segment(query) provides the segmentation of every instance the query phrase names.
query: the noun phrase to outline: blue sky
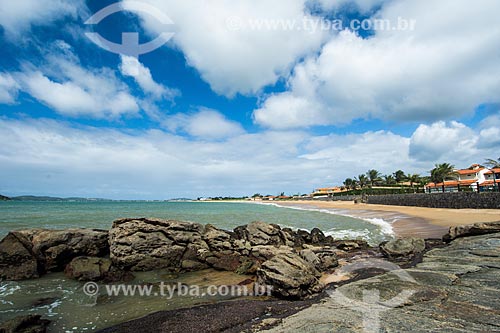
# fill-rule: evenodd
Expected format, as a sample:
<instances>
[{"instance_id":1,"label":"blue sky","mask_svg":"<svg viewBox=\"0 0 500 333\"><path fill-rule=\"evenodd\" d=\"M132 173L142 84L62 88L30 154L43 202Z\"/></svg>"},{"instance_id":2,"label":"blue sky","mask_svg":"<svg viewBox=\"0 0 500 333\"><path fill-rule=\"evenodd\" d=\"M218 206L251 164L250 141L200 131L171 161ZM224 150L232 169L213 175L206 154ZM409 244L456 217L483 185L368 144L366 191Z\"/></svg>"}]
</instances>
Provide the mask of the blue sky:
<instances>
[{"instance_id":1,"label":"blue sky","mask_svg":"<svg viewBox=\"0 0 500 333\"><path fill-rule=\"evenodd\" d=\"M4 139L0 151L0 193L8 195L44 195L101 197L121 199L153 199L262 193L306 193L317 187L341 184L343 180L375 168L387 175L401 168L409 173L426 174L435 163L450 162L461 168L499 155L500 141L500 26L495 15L500 8L495 0L465 1L356 0L196 1L152 0L120 3L124 10L91 27L84 24L88 18L115 1L22 0L1 5L0 16L2 55L0 62L0 133ZM162 47L136 58L109 52L90 41L84 33L94 31L110 41L121 43L121 32L138 32L142 43L152 40L165 30L154 14L131 10L131 4L147 7L172 19L175 35ZM351 29L353 21L383 19L390 24L389 29ZM342 21L343 29L327 29L329 23ZM397 25L402 21L415 23L412 30Z\"/></svg>"}]
</instances>

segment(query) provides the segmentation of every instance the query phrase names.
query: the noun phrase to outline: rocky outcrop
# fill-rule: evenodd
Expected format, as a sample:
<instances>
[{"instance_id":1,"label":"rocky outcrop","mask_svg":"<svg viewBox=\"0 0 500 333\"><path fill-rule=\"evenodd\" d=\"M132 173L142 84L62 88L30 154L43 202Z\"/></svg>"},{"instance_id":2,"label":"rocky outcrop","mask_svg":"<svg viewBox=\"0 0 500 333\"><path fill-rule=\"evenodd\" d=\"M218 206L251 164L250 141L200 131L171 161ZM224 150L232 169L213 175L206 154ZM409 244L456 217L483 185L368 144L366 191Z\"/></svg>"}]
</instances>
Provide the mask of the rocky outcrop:
<instances>
[{"instance_id":1,"label":"rocky outcrop","mask_svg":"<svg viewBox=\"0 0 500 333\"><path fill-rule=\"evenodd\" d=\"M278 326L264 332L289 332L312 331L319 333L325 332L360 332L375 331L373 325L380 324L376 331L387 332L498 332L500 327L500 300L498 296L500 292L500 233L461 238L452 241L447 247L432 249L424 255L423 261L414 268L402 270L395 267L386 274L343 285L337 289L329 291L330 297L315 305L281 321ZM375 265L387 271L387 267L375 263Z\"/></svg>"},{"instance_id":2,"label":"rocky outcrop","mask_svg":"<svg viewBox=\"0 0 500 333\"><path fill-rule=\"evenodd\" d=\"M204 226L200 224L170 220L148 219L124 219L115 221L109 234L110 250L110 257L114 265L121 268L134 271L145 271L163 268L171 269L178 272L199 270L210 267L221 270L233 271L243 274L254 274L262 263L281 253L293 253L295 248L300 248L304 245L315 244L319 245L333 241L322 233L318 228L309 233L305 231L294 232L290 229L282 229L277 225L267 224L263 222L253 222L247 225L238 227L232 232L218 229L211 225ZM325 266L332 266L331 262Z\"/></svg>"},{"instance_id":3,"label":"rocky outcrop","mask_svg":"<svg viewBox=\"0 0 500 333\"><path fill-rule=\"evenodd\" d=\"M225 231L210 225L170 220L138 218L134 219L121 219L114 222L110 231L78 229L60 230L33 229L13 232L0 243L0 267L5 267L1 276L6 279L19 279L32 278L47 272L64 271L68 277L82 281L116 281L128 278L124 272L167 269L177 273L202 270L208 268L236 272L240 274L259 274L261 278L276 287L276 294L283 297L303 297L322 288L317 282L318 274L335 268L338 264L337 254L341 254L343 259L354 256L368 245L363 241L336 242L330 237L326 237L320 229L294 231L277 225L255 222L237 228L233 231ZM276 268L284 277L279 278L271 272Z\"/></svg>"},{"instance_id":4,"label":"rocky outcrop","mask_svg":"<svg viewBox=\"0 0 500 333\"><path fill-rule=\"evenodd\" d=\"M338 259L337 254L338 250L332 247L321 247L307 246L304 250L300 251L300 256L305 260L312 264L317 270L321 272L325 272L330 270L338 266Z\"/></svg>"},{"instance_id":5,"label":"rocky outcrop","mask_svg":"<svg viewBox=\"0 0 500 333\"><path fill-rule=\"evenodd\" d=\"M42 319L40 315L29 315L25 316L20 316L0 324L0 333L45 333L49 324L50 324L50 320Z\"/></svg>"},{"instance_id":6,"label":"rocky outcrop","mask_svg":"<svg viewBox=\"0 0 500 333\"><path fill-rule=\"evenodd\" d=\"M399 238L386 242L380 243L380 249L383 254L388 258L392 259L394 258L409 257L422 253L426 248L425 240L418 238Z\"/></svg>"},{"instance_id":7,"label":"rocky outcrop","mask_svg":"<svg viewBox=\"0 0 500 333\"><path fill-rule=\"evenodd\" d=\"M94 257L77 257L70 262L66 267L64 271L65 275L69 278L81 281L96 281L113 282L133 279L133 275L130 273L117 268L113 266L110 259Z\"/></svg>"},{"instance_id":8,"label":"rocky outcrop","mask_svg":"<svg viewBox=\"0 0 500 333\"><path fill-rule=\"evenodd\" d=\"M65 230L39 230L34 232L30 231L25 232L21 231L19 232L25 235L31 240L32 249L45 272L50 272L63 271L66 265L74 258L80 256L88 256L101 257L109 254L108 237L108 232L103 230L89 229L69 229Z\"/></svg>"},{"instance_id":9,"label":"rocky outcrop","mask_svg":"<svg viewBox=\"0 0 500 333\"><path fill-rule=\"evenodd\" d=\"M39 272L37 259L32 251L30 242L22 235L16 232L10 232L5 238L0 241L0 278L8 280L19 280L39 277Z\"/></svg>"},{"instance_id":10,"label":"rocky outcrop","mask_svg":"<svg viewBox=\"0 0 500 333\"><path fill-rule=\"evenodd\" d=\"M299 255L292 253L280 254L264 262L261 267L257 272L258 280L259 284L264 285L268 285L273 287L272 291L274 295L287 298L302 298L318 292L322 290L323 286L319 281L321 274L311 263L303 259Z\"/></svg>"},{"instance_id":11,"label":"rocky outcrop","mask_svg":"<svg viewBox=\"0 0 500 333\"><path fill-rule=\"evenodd\" d=\"M101 257L107 255L109 251L108 242L108 235L107 231L88 229L51 230L39 229L29 229L9 233L0 243L0 276L5 279L14 280L33 278L37 277L41 274L52 272L63 271L67 264L74 258L80 256L97 256Z\"/></svg>"},{"instance_id":12,"label":"rocky outcrop","mask_svg":"<svg viewBox=\"0 0 500 333\"><path fill-rule=\"evenodd\" d=\"M471 225L458 226L450 228L448 234L443 237L443 240L448 242L461 237L466 237L471 236L488 234L500 232L500 221L498 222L494 222L478 223Z\"/></svg>"},{"instance_id":13,"label":"rocky outcrop","mask_svg":"<svg viewBox=\"0 0 500 333\"><path fill-rule=\"evenodd\" d=\"M234 231L238 239L244 240L249 242L251 246L266 245L273 245L277 246L284 245L293 245L293 240L290 234L283 232L279 226L277 225L268 224L263 222L252 222L250 224L236 228Z\"/></svg>"},{"instance_id":14,"label":"rocky outcrop","mask_svg":"<svg viewBox=\"0 0 500 333\"><path fill-rule=\"evenodd\" d=\"M181 270L183 261L187 261L186 265L198 268L203 266L204 260L203 256L210 250L203 239L204 227L200 224L169 220L149 219L123 219L115 221L109 233L110 257L113 263L118 267L133 271L145 271L166 268Z\"/></svg>"}]
</instances>

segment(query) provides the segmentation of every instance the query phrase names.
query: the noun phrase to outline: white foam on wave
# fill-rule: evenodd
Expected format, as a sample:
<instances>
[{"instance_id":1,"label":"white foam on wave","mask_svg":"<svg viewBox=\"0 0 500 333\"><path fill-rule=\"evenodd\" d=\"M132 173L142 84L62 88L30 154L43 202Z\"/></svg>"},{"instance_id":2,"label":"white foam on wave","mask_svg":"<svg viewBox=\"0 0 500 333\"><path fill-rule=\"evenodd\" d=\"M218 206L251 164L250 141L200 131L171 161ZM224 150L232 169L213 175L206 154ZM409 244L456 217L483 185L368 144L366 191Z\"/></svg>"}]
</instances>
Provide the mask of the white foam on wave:
<instances>
[{"instance_id":1,"label":"white foam on wave","mask_svg":"<svg viewBox=\"0 0 500 333\"><path fill-rule=\"evenodd\" d=\"M395 234L391 223L381 218L369 218L356 216L348 213L344 210L326 209L305 207L287 206L283 206L278 204L272 203L261 203L264 205L275 206L275 207L307 211L324 213L333 215L337 215L354 218L360 220L367 222L376 226L380 229L383 234L390 236L394 236ZM350 230L353 232L358 232L360 231Z\"/></svg>"},{"instance_id":2,"label":"white foam on wave","mask_svg":"<svg viewBox=\"0 0 500 333\"><path fill-rule=\"evenodd\" d=\"M351 240L354 239L362 239L366 240L369 239L370 233L370 231L366 229L362 230L343 229L345 230L331 230L324 232L325 236L331 236L335 239L340 239L338 240L347 239Z\"/></svg>"}]
</instances>

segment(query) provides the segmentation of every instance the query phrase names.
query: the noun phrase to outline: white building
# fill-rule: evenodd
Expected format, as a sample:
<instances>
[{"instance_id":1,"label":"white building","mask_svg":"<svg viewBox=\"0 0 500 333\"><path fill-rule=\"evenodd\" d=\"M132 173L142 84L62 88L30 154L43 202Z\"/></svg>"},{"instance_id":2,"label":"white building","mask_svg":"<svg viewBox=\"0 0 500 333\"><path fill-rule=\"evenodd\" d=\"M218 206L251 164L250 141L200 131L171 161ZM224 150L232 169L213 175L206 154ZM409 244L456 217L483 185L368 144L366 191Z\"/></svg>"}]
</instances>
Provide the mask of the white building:
<instances>
[{"instance_id":1,"label":"white building","mask_svg":"<svg viewBox=\"0 0 500 333\"><path fill-rule=\"evenodd\" d=\"M444 192L455 192L466 189L477 191L499 190L500 180L500 168L492 169L487 168L478 164L474 164L468 169L455 170L455 179L446 181L439 183L429 183L426 187L427 192L433 193L434 192Z\"/></svg>"}]
</instances>

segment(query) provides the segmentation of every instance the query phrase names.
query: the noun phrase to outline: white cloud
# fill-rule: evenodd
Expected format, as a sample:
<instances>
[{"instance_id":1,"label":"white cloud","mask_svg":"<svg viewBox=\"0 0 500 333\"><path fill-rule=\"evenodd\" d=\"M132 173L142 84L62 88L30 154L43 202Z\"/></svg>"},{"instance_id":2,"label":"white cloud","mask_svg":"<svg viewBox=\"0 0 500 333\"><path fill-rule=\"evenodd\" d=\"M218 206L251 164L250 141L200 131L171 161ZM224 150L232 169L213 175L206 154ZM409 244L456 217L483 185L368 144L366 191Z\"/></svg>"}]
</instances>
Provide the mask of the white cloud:
<instances>
[{"instance_id":1,"label":"white cloud","mask_svg":"<svg viewBox=\"0 0 500 333\"><path fill-rule=\"evenodd\" d=\"M129 56L121 55L121 63L120 68L122 75L127 76L133 77L137 83L145 93L152 96L156 100L173 100L179 93L177 90L171 89L163 85L156 82L153 78L150 70L141 63L139 61L137 58Z\"/></svg>"},{"instance_id":2,"label":"white cloud","mask_svg":"<svg viewBox=\"0 0 500 333\"><path fill-rule=\"evenodd\" d=\"M459 167L466 167L475 162L481 162L486 158L496 158L500 144L482 148L476 139L481 135L458 123L421 126L411 139L385 131L340 135L315 136L299 131L263 132L255 134L242 133L222 141L209 141L202 139L190 139L156 130L127 132L89 127L74 128L67 124L46 120L9 120L0 118L0 136L8 138L0 147L0 171L3 176L2 190L8 194L37 194L93 196L116 198L136 198L153 199L157 198L252 194L258 192L275 194L281 192L307 192L316 187L339 184L346 178L356 176L374 168L387 175L399 169L409 172L425 174L437 162L449 162ZM428 161L417 161L415 154L424 155L430 151ZM432 144L438 141L447 141L438 149L434 149Z\"/></svg>"},{"instance_id":3,"label":"white cloud","mask_svg":"<svg viewBox=\"0 0 500 333\"><path fill-rule=\"evenodd\" d=\"M454 121L448 124L444 122L438 122L431 125L420 125L411 137L410 150L410 156L420 161L452 161L455 163L463 161L470 161L471 158L476 157L480 159L478 163L482 162L488 156L479 156L483 153L478 149L479 135L470 128L461 123Z\"/></svg>"},{"instance_id":4,"label":"white cloud","mask_svg":"<svg viewBox=\"0 0 500 333\"><path fill-rule=\"evenodd\" d=\"M338 172L341 175L347 175L355 176L368 170L374 168L386 173L391 173L400 168L408 169L414 167L409 155L409 151L410 139L385 131L379 131L375 132L368 132L360 134L336 135L324 136L313 138L307 149L315 152L301 156L310 160L321 161L326 164L331 166L334 172Z\"/></svg>"},{"instance_id":5,"label":"white cloud","mask_svg":"<svg viewBox=\"0 0 500 333\"><path fill-rule=\"evenodd\" d=\"M2 1L0 8L0 24L11 37L18 37L33 25L51 25L53 21L61 18L65 16L77 17L79 13L86 10L85 2L82 0L23 0L19 1Z\"/></svg>"},{"instance_id":6,"label":"white cloud","mask_svg":"<svg viewBox=\"0 0 500 333\"><path fill-rule=\"evenodd\" d=\"M77 66L73 64L66 64L65 67L70 71L64 72L67 76L65 80L61 83L51 79L38 71L25 73L19 75L24 90L41 102L52 108L57 112L66 116L73 117L87 116L97 118L119 118L122 114L135 113L139 110L135 99L128 92L125 86L116 80L108 70L104 70L99 73L93 73Z\"/></svg>"},{"instance_id":7,"label":"white cloud","mask_svg":"<svg viewBox=\"0 0 500 333\"><path fill-rule=\"evenodd\" d=\"M258 92L264 86L275 83L281 75L287 75L290 69L298 59L316 51L326 35L322 33L312 34L306 31L285 31L281 29L253 29L249 27L248 20L279 19L293 19L301 23L304 17L312 17L305 13L305 0L279 0L269 1L263 0L243 1L223 0L217 1L187 0L183 1L171 0L146 0L151 4L169 16L175 23L176 33L172 41L183 51L189 64L197 69L204 80L208 82L216 93L232 96L237 93L249 94ZM155 35L163 31L163 27L148 15L143 15L144 26ZM241 25L241 29L232 30L227 26L228 21L232 25Z\"/></svg>"},{"instance_id":8,"label":"white cloud","mask_svg":"<svg viewBox=\"0 0 500 333\"><path fill-rule=\"evenodd\" d=\"M296 67L289 81L289 91L281 95L271 95L272 103L265 101L255 113L256 123L272 128L282 128L284 123L294 127L348 123L357 118L373 118L401 121L432 121L455 118L471 112L480 104L500 101L500 63L498 59L500 47L500 23L496 18L500 5L498 1L484 0L476 1L472 7L467 0L419 1L403 0L388 3L376 14L376 18L385 18L397 23L399 16L417 21L415 31L379 31L371 38L363 39L352 33L344 32L333 37L323 48L319 56L310 58ZM295 110L288 111L274 106L287 103L290 99L301 100L307 107L300 113L311 112L302 123Z\"/></svg>"},{"instance_id":9,"label":"white cloud","mask_svg":"<svg viewBox=\"0 0 500 333\"><path fill-rule=\"evenodd\" d=\"M325 10L339 10L343 6L349 5L351 6L355 5L362 13L366 13L379 6L387 0L317 0L322 5Z\"/></svg>"},{"instance_id":10,"label":"white cloud","mask_svg":"<svg viewBox=\"0 0 500 333\"><path fill-rule=\"evenodd\" d=\"M136 114L139 110L138 102L130 93L127 85L120 81L116 76L114 71L108 68L94 69L87 69L80 64L77 56L73 54L70 46L64 42L58 41L55 45L56 50L49 53L41 64L23 63L21 72L12 74L18 83L21 89L59 113L69 117L88 117L104 119L117 119L126 114Z\"/></svg>"},{"instance_id":11,"label":"white cloud","mask_svg":"<svg viewBox=\"0 0 500 333\"><path fill-rule=\"evenodd\" d=\"M0 73L0 103L7 104L11 104L15 103L17 95L19 89L19 85L17 83L11 75L7 73Z\"/></svg>"},{"instance_id":12,"label":"white cloud","mask_svg":"<svg viewBox=\"0 0 500 333\"><path fill-rule=\"evenodd\" d=\"M176 131L180 130L185 132L191 136L207 140L219 140L240 135L245 132L239 123L229 120L220 113L214 110L203 108L198 112L191 115L181 114L177 114L167 118L164 122L165 126L172 131Z\"/></svg>"}]
</instances>

